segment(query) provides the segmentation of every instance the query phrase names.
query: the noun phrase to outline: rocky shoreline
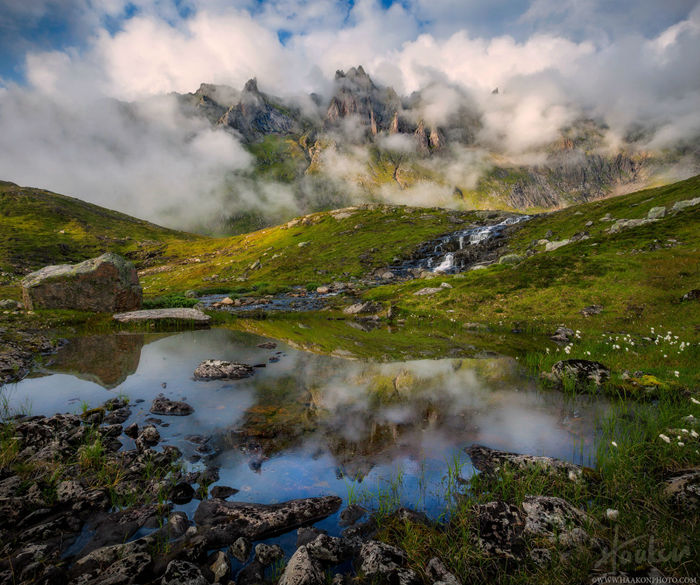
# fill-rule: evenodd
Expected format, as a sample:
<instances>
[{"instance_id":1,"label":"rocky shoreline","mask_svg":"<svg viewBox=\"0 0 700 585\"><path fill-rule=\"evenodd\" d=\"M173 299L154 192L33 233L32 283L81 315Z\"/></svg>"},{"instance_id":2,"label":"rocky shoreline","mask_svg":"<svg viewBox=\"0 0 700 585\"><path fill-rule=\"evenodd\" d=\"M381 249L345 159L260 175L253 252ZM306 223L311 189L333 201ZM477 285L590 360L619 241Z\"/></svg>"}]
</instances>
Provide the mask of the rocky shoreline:
<instances>
[{"instance_id":1,"label":"rocky shoreline","mask_svg":"<svg viewBox=\"0 0 700 585\"><path fill-rule=\"evenodd\" d=\"M393 522L440 530L440 526L421 513L404 508L379 516L352 504L340 512L339 521L345 527L340 536L332 536L310 525L339 511L343 500L335 496L322 496L269 504L228 501L238 490L217 486L209 493L208 484L217 480L215 471L185 474L180 464L181 452L173 446L156 447L160 439L153 425L121 427L131 413L127 401L116 398L82 415L26 416L8 420L0 426L2 465L0 472L0 542L0 583L82 584L205 584L209 583L323 585L331 572L335 583L461 584L437 557L431 559L421 574L410 568L406 551L380 540L380 528ZM591 529L601 522L559 497L527 494L519 505L497 499L473 505L473 526L467 538L484 556L506 567L550 564L554 556L604 549L606 543L591 535ZM537 469L572 485L596 480L594 474L579 466L550 458L507 453L476 445L466 449L475 467L487 476L505 468L523 471ZM297 548L282 570L283 552L278 546L254 542L297 530ZM192 518L173 507L200 498Z\"/></svg>"}]
</instances>

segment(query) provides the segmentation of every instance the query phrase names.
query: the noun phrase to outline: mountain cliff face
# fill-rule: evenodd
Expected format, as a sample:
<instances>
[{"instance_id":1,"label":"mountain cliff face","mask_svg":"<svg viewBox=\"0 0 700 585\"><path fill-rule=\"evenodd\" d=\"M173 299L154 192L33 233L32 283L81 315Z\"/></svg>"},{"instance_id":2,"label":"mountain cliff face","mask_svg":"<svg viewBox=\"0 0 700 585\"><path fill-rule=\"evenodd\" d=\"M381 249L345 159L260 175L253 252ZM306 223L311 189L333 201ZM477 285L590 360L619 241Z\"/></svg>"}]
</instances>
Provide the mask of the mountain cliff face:
<instances>
[{"instance_id":1,"label":"mountain cliff face","mask_svg":"<svg viewBox=\"0 0 700 585\"><path fill-rule=\"evenodd\" d=\"M452 204L465 207L551 208L603 197L645 185L662 166L657 156L630 148L611 152L604 144L602 127L592 120L580 120L561 131L561 138L531 154L529 164L521 164L479 140L481 125L479 109L465 96L462 104L436 124L429 105L440 100L440 87L431 87L402 98L392 88L377 85L361 66L336 73L331 93L325 97L312 94L308 103L315 104L315 112L284 99L271 96L259 90L255 79L249 80L241 92L226 86L203 84L195 93L178 96L182 108L191 115L202 116L212 124L238 134L258 161L257 172L276 181L298 183L310 176L338 181L349 191L373 198L391 188L407 191L414 188L439 192L442 198L426 204L445 204L444 193L454 193ZM368 155L358 156L358 147L366 149ZM392 195L394 202L401 202L401 193ZM491 99L500 99L495 89Z\"/></svg>"}]
</instances>

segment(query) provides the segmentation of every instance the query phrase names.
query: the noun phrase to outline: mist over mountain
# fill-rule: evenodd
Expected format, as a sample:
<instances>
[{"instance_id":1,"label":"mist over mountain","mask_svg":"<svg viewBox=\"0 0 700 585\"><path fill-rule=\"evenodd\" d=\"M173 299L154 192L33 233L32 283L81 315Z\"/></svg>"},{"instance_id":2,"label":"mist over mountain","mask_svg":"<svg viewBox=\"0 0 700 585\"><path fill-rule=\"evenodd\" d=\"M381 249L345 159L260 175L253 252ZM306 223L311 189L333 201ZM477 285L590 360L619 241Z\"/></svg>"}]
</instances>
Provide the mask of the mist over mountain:
<instances>
[{"instance_id":1,"label":"mist over mountain","mask_svg":"<svg viewBox=\"0 0 700 585\"><path fill-rule=\"evenodd\" d=\"M185 7L145 0L127 6L119 0L111 3L87 3L80 9L54 15L52 2L42 2L31 11L13 5L4 18L28 25L42 17L66 18L70 39L55 39L48 47L23 37L15 45L26 47L12 73L0 77L0 178L69 194L169 226L216 232L240 231L274 223L305 212L369 200L430 206L548 209L691 176L700 170L700 63L700 11L695 2L678 2L660 14L651 3L592 3L564 8L543 0L481 10L433 3L340 3L270 2L233 7L224 2L192 1Z\"/></svg>"}]
</instances>

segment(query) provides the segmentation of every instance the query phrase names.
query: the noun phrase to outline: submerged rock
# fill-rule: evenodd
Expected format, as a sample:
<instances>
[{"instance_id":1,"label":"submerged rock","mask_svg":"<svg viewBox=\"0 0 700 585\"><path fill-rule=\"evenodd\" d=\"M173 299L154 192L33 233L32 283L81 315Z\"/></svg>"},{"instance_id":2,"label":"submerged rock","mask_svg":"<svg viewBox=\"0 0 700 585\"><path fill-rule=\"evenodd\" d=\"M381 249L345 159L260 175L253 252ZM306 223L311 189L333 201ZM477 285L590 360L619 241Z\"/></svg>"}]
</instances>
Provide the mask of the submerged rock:
<instances>
[{"instance_id":1,"label":"submerged rock","mask_svg":"<svg viewBox=\"0 0 700 585\"><path fill-rule=\"evenodd\" d=\"M342 503L341 499L335 496L320 497L292 500L277 504L261 504L238 502L230 502L217 499L205 500L197 508L194 519L198 526L208 528L204 533L211 548L215 548L234 542L241 536L253 540L261 540L277 534L282 534L298 527L324 518L337 511Z\"/></svg>"},{"instance_id":2,"label":"submerged rock","mask_svg":"<svg viewBox=\"0 0 700 585\"><path fill-rule=\"evenodd\" d=\"M481 472L494 473L500 471L503 466L508 466L516 470L522 470L538 468L550 473L562 475L575 482L583 481L584 477L582 467L572 463L549 457L520 454L502 451L479 445L473 445L464 449L471 459L473 466Z\"/></svg>"},{"instance_id":3,"label":"submerged rock","mask_svg":"<svg viewBox=\"0 0 700 585\"><path fill-rule=\"evenodd\" d=\"M204 380L227 379L241 379L251 376L254 372L254 368L247 364L238 363L220 360L214 360L212 359L201 362L194 372L195 379Z\"/></svg>"},{"instance_id":4,"label":"submerged rock","mask_svg":"<svg viewBox=\"0 0 700 585\"><path fill-rule=\"evenodd\" d=\"M142 292L134 265L116 254L107 253L100 256L75 265L62 265L48 266L30 274L21 281L24 304L28 309L69 309L101 312L128 311L141 308Z\"/></svg>"},{"instance_id":5,"label":"submerged rock","mask_svg":"<svg viewBox=\"0 0 700 585\"><path fill-rule=\"evenodd\" d=\"M260 543L255 546L255 560L265 567L269 566L275 562L284 558L284 552L279 545L269 545L264 543Z\"/></svg>"}]
</instances>

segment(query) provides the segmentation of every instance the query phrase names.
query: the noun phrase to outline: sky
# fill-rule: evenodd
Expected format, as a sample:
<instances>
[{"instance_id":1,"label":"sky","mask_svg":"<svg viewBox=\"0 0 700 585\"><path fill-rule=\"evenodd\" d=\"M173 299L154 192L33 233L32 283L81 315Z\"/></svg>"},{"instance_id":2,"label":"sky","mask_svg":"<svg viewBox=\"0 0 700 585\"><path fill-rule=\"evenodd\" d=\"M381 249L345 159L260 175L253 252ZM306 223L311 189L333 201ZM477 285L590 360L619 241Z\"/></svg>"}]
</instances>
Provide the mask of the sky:
<instances>
[{"instance_id":1,"label":"sky","mask_svg":"<svg viewBox=\"0 0 700 585\"><path fill-rule=\"evenodd\" d=\"M180 115L167 93L194 91L203 81L240 87L254 76L262 90L289 97L328 91L335 70L362 65L378 83L391 85L403 95L429 87L446 88L436 93L434 110L439 118L466 94L481 108L487 133L501 149L516 154L553 138L561 126L585 114L607 123L612 147L636 126L648 133L649 148L664 148L682 143L697 145L700 128L700 8L699 0L400 0L238 0L0 0L0 178L69 194L151 219L192 203L195 196L203 213L217 213L222 178L229 170L249 168L251 158L235 137ZM495 106L484 98L497 86L504 97ZM135 102L135 109L125 110L120 102Z\"/></svg>"}]
</instances>

